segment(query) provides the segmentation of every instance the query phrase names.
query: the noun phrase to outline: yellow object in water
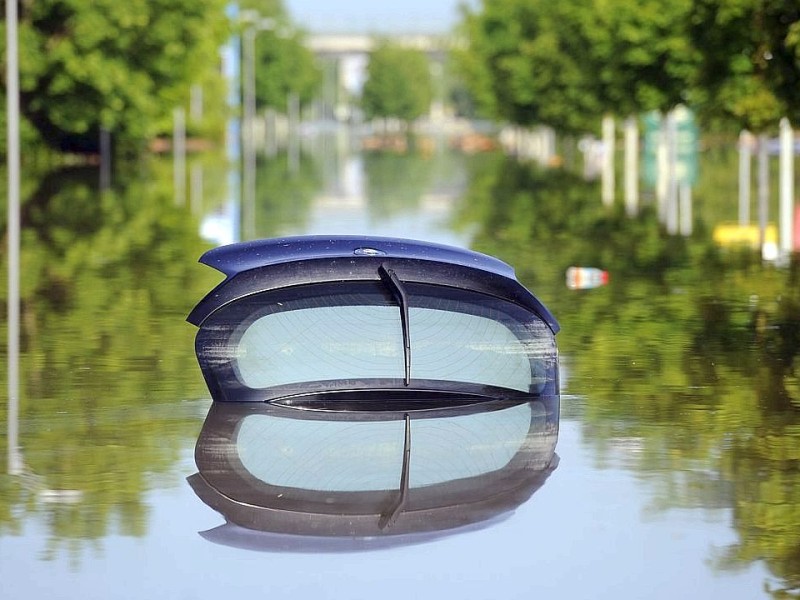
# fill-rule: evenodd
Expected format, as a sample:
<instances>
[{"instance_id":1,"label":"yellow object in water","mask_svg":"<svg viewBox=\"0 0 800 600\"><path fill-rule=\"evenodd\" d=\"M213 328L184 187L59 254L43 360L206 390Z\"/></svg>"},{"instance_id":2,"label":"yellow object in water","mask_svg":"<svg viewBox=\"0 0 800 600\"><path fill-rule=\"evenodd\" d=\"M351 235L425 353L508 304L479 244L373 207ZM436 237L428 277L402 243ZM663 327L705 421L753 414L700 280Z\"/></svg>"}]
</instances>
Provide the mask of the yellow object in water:
<instances>
[{"instance_id":1,"label":"yellow object in water","mask_svg":"<svg viewBox=\"0 0 800 600\"><path fill-rule=\"evenodd\" d=\"M748 246L754 249L758 249L761 239L758 225L741 225L737 223L725 223L715 226L713 232L713 240L718 244L722 246ZM774 224L768 224L764 232L764 238L763 240L765 244L777 244L777 230Z\"/></svg>"}]
</instances>

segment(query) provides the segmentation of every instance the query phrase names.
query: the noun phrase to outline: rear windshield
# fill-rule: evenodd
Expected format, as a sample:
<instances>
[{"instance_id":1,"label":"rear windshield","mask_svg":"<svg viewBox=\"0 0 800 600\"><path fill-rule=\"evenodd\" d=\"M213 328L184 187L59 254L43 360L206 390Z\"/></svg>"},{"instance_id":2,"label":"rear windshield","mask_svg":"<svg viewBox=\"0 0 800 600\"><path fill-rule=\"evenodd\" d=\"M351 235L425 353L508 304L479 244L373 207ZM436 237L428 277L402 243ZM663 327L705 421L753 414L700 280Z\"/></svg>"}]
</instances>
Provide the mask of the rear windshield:
<instances>
[{"instance_id":1,"label":"rear windshield","mask_svg":"<svg viewBox=\"0 0 800 600\"><path fill-rule=\"evenodd\" d=\"M509 302L478 293L419 284L407 285L407 324L406 329L397 300L378 283L364 282L335 285L328 284L256 295L220 309L209 329L228 329L225 344L216 344L217 359L228 361L239 383L249 389L264 389L301 384L305 382L373 380L402 382L408 373L413 381L458 382L503 388L529 393L541 391L552 371L556 358L554 336L545 323L535 315Z\"/></svg>"}]
</instances>

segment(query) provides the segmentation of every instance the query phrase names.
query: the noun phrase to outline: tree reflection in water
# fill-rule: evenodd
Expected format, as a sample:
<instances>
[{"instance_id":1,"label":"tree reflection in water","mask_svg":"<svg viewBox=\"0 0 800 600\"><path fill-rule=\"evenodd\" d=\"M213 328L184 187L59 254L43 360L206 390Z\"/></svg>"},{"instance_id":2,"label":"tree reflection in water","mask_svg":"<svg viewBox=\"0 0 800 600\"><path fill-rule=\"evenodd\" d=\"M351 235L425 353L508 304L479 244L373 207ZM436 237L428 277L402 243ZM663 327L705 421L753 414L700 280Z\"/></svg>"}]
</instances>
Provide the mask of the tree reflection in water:
<instances>
[{"instance_id":1,"label":"tree reflection in water","mask_svg":"<svg viewBox=\"0 0 800 600\"><path fill-rule=\"evenodd\" d=\"M585 438L606 461L619 460L642 475L653 488L653 511L685 508L730 509L739 542L714 552L713 565L723 570L763 559L780 583L766 584L776 598L800 591L800 386L795 366L800 348L800 267L796 258L786 270L763 264L758 256L715 248L702 221L693 238L670 237L660 231L655 214L647 207L637 219L626 219L621 208L603 209L594 187L565 173L540 172L507 160L475 179L459 220L481 224L473 247L519 266L518 277L558 310L563 329L559 344L572 369L565 390L581 396ZM600 266L611 273L611 285L586 293L565 293L559 274L572 264Z\"/></svg>"},{"instance_id":2,"label":"tree reflection in water","mask_svg":"<svg viewBox=\"0 0 800 600\"><path fill-rule=\"evenodd\" d=\"M49 537L43 556L52 558L63 549L78 561L84 548L95 546L107 535L143 536L147 532L148 510L143 494L164 481L187 442L196 435L205 406L190 401L204 397L204 386L191 350L193 332L182 320L192 301L187 289L199 294L212 283L185 256L207 248L197 237L197 224L182 208L173 206L169 179L119 181L113 190L98 194L96 169L73 168L45 175L23 207L21 386L20 437L23 471L19 477L0 476L0 535L21 531L23 520L34 514L42 515Z\"/></svg>"},{"instance_id":3,"label":"tree reflection in water","mask_svg":"<svg viewBox=\"0 0 800 600\"><path fill-rule=\"evenodd\" d=\"M516 267L519 279L557 313L563 327L558 344L570 368L565 390L580 400L564 403L565 414L577 416L597 462L622 462L651 488L653 512L681 508L724 509L738 535L737 543L709 554L715 568L728 569L763 560L776 580L768 584L777 598L796 592L800 583L800 386L796 372L800 316L798 265L778 269L747 253L720 251L709 242L714 219L731 218L720 206L734 201L715 182L731 179L711 170L731 166L715 155L698 186L695 235L688 239L664 236L649 204L632 220L620 208L603 209L595 186L563 171L538 171L498 157L471 157L472 174L452 228L475 232L473 249L500 257ZM76 555L112 532L143 536L148 520L143 494L170 476L179 452L194 443L206 407L183 401L207 396L193 353L191 327L183 322L192 302L213 284L215 276L193 263L206 247L188 211L172 205L171 172L160 175L116 182L113 191L97 194L95 171L42 181L23 209L23 374L20 436L29 478L0 477L0 536L20 531L29 515L41 514L50 538L50 555L68 549ZM305 223L300 209L310 203L309 186L278 170L265 175L272 190L259 235L276 233L285 213L296 231ZM585 292L569 292L564 285L564 271L572 264L603 267L611 273L611 285ZM81 490L80 503L43 503L34 490ZM386 165L366 160L369 185L381 188Z\"/></svg>"}]
</instances>

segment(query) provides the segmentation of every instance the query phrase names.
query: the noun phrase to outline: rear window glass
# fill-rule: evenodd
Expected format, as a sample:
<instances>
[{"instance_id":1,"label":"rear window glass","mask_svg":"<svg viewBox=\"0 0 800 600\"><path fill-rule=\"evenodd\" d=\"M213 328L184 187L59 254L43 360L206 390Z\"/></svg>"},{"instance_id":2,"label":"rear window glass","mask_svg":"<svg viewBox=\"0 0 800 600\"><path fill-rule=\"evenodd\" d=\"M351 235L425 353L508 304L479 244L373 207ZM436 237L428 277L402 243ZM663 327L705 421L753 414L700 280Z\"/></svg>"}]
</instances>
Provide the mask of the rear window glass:
<instances>
[{"instance_id":1,"label":"rear window glass","mask_svg":"<svg viewBox=\"0 0 800 600\"><path fill-rule=\"evenodd\" d=\"M476 292L426 284L404 284L408 317L405 329L400 302L379 282L345 282L338 284L320 284L259 293L220 308L203 327L197 351L202 364L228 385L253 390L278 390L277 394L299 392L313 382L317 390L328 389L362 389L367 386L404 388L406 374L411 382L425 382L426 389L437 389L442 382L467 384L474 392L489 387L538 394L555 375L557 358L554 335L544 321L529 311L511 302Z\"/></svg>"},{"instance_id":2,"label":"rear window glass","mask_svg":"<svg viewBox=\"0 0 800 600\"><path fill-rule=\"evenodd\" d=\"M321 380L404 377L404 348L399 307L388 305L345 305L302 308L270 314L257 319L242 334L236 349L237 368L242 383L254 389L307 381ZM535 378L529 358L531 342L516 336L506 324L488 317L435 308L410 307L409 311L412 355L412 377L420 379L460 381L529 391Z\"/></svg>"}]
</instances>

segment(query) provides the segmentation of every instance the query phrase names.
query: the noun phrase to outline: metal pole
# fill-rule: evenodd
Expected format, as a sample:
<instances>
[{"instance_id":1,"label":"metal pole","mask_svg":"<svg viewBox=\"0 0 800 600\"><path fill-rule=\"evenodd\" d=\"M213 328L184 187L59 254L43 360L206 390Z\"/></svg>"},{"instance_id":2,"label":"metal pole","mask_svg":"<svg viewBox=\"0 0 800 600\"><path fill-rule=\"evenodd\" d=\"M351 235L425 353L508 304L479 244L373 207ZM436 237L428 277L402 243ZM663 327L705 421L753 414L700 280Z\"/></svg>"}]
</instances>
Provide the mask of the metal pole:
<instances>
[{"instance_id":1,"label":"metal pole","mask_svg":"<svg viewBox=\"0 0 800 600\"><path fill-rule=\"evenodd\" d=\"M666 210L666 228L668 233L672 235L678 233L679 226L678 185L677 162L677 125L674 111L670 111L666 117L667 127L667 187Z\"/></svg>"},{"instance_id":2,"label":"metal pole","mask_svg":"<svg viewBox=\"0 0 800 600\"><path fill-rule=\"evenodd\" d=\"M203 116L203 87L199 84L193 84L190 89L190 117L193 123L199 122Z\"/></svg>"},{"instance_id":3,"label":"metal pole","mask_svg":"<svg viewBox=\"0 0 800 600\"><path fill-rule=\"evenodd\" d=\"M744 130L740 133L738 146L739 152L739 225L744 226L750 224L750 206L751 202L750 198L751 184L751 163L753 140L752 136L748 131Z\"/></svg>"},{"instance_id":4,"label":"metal pole","mask_svg":"<svg viewBox=\"0 0 800 600\"><path fill-rule=\"evenodd\" d=\"M105 191L109 190L111 186L111 134L109 130L101 126L99 136L100 158L100 190Z\"/></svg>"},{"instance_id":5,"label":"metal pole","mask_svg":"<svg viewBox=\"0 0 800 600\"><path fill-rule=\"evenodd\" d=\"M174 185L175 201L176 205L183 206L186 202L186 136L185 113L184 108L174 108L173 156L174 166Z\"/></svg>"},{"instance_id":6,"label":"metal pole","mask_svg":"<svg viewBox=\"0 0 800 600\"><path fill-rule=\"evenodd\" d=\"M243 114L242 133L243 159L243 205L242 222L245 239L252 239L255 235L255 171L256 167L253 128L255 113L255 47L256 25L248 25L243 32L243 55L242 59L243 81Z\"/></svg>"},{"instance_id":7,"label":"metal pole","mask_svg":"<svg viewBox=\"0 0 800 600\"><path fill-rule=\"evenodd\" d=\"M203 202L203 167L201 163L196 162L191 166L190 173L190 206L192 214L201 214Z\"/></svg>"},{"instance_id":8,"label":"metal pole","mask_svg":"<svg viewBox=\"0 0 800 600\"><path fill-rule=\"evenodd\" d=\"M787 255L793 251L794 191L794 134L788 119L784 118L780 122L780 156L779 160L780 168L779 180L780 216L780 250L782 255Z\"/></svg>"},{"instance_id":9,"label":"metal pole","mask_svg":"<svg viewBox=\"0 0 800 600\"><path fill-rule=\"evenodd\" d=\"M669 168L668 135L668 127L667 120L663 115L659 115L659 132L656 153L656 167L657 171L656 182L656 194L659 223L664 224L667 220L668 172Z\"/></svg>"},{"instance_id":10,"label":"metal pole","mask_svg":"<svg viewBox=\"0 0 800 600\"><path fill-rule=\"evenodd\" d=\"M298 94L291 92L288 98L288 107L287 107L289 126L288 151L288 165L289 171L293 173L297 171L299 167L300 154L299 139L299 131L298 133L300 107Z\"/></svg>"},{"instance_id":11,"label":"metal pole","mask_svg":"<svg viewBox=\"0 0 800 600\"><path fill-rule=\"evenodd\" d=\"M607 115L602 118L603 156L601 185L602 195L602 201L604 205L608 206L612 205L614 201L615 185L614 172L615 138L615 122L613 116Z\"/></svg>"},{"instance_id":12,"label":"metal pole","mask_svg":"<svg viewBox=\"0 0 800 600\"><path fill-rule=\"evenodd\" d=\"M768 220L769 186L769 162L767 144L768 138L766 134L760 134L758 138L758 204L759 226L759 243L763 253L766 240L766 231Z\"/></svg>"},{"instance_id":13,"label":"metal pole","mask_svg":"<svg viewBox=\"0 0 800 600\"><path fill-rule=\"evenodd\" d=\"M8 259L8 411L7 435L8 447L7 465L9 474L18 474L21 470L21 461L19 453L18 419L19 415L19 365L20 277L20 152L19 129L20 110L19 101L18 36L17 0L6 0L6 50L7 126L7 159L8 181L7 225Z\"/></svg>"},{"instance_id":14,"label":"metal pole","mask_svg":"<svg viewBox=\"0 0 800 600\"><path fill-rule=\"evenodd\" d=\"M639 135L637 123L635 117L629 117L625 122L624 126L625 156L624 190L626 213L630 216L635 216L638 211L638 203L639 199L638 188L638 149Z\"/></svg>"}]
</instances>

